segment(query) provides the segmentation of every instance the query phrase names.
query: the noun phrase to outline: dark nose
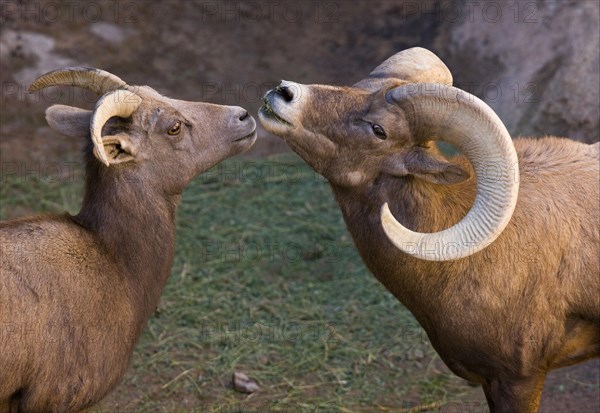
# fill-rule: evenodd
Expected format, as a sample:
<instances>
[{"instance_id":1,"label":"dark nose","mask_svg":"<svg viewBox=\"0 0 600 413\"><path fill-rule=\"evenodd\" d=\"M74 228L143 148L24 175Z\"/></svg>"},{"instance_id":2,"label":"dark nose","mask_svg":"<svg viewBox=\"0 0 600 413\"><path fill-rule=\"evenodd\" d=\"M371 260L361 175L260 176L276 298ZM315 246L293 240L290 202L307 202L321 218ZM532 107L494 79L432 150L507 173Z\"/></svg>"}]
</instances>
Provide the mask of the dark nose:
<instances>
[{"instance_id":1,"label":"dark nose","mask_svg":"<svg viewBox=\"0 0 600 413\"><path fill-rule=\"evenodd\" d=\"M240 114L239 119L240 121L244 121L245 120L250 116L248 112L246 110L242 110L244 111Z\"/></svg>"},{"instance_id":2,"label":"dark nose","mask_svg":"<svg viewBox=\"0 0 600 413\"><path fill-rule=\"evenodd\" d=\"M286 86L281 86L281 84L275 88L275 92L284 98L284 100L288 103L292 101L294 97L294 93L292 89Z\"/></svg>"}]
</instances>

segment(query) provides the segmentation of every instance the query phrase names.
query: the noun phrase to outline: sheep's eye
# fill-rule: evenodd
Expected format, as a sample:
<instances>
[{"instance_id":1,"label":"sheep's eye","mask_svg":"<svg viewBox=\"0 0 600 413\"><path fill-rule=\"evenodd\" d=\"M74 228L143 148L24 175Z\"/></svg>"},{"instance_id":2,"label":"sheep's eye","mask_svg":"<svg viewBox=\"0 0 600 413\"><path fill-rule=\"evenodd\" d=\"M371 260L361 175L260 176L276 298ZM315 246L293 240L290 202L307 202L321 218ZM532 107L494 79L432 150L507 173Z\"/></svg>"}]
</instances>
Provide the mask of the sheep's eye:
<instances>
[{"instance_id":1,"label":"sheep's eye","mask_svg":"<svg viewBox=\"0 0 600 413\"><path fill-rule=\"evenodd\" d=\"M174 136L179 134L181 130L181 121L177 121L168 131L168 135Z\"/></svg>"},{"instance_id":2,"label":"sheep's eye","mask_svg":"<svg viewBox=\"0 0 600 413\"><path fill-rule=\"evenodd\" d=\"M372 124L372 129L374 133L378 138L382 139L386 139L387 137L386 133L382 126L381 126L377 124Z\"/></svg>"}]
</instances>

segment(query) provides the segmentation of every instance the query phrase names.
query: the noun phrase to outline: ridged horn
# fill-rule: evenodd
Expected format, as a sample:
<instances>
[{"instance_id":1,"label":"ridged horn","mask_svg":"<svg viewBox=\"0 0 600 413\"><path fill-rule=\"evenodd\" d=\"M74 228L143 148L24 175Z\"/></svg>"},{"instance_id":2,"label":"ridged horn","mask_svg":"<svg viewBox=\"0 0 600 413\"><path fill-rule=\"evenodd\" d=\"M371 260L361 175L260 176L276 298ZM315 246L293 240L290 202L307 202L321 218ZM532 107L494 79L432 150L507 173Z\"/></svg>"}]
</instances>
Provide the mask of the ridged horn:
<instances>
[{"instance_id":1,"label":"ridged horn","mask_svg":"<svg viewBox=\"0 0 600 413\"><path fill-rule=\"evenodd\" d=\"M70 67L49 72L35 79L27 89L31 93L52 86L68 85L69 86L78 86L91 91L99 95L102 95L108 92L119 89L127 89L128 85L120 78L108 72L96 68L76 67Z\"/></svg>"},{"instance_id":2,"label":"ridged horn","mask_svg":"<svg viewBox=\"0 0 600 413\"><path fill-rule=\"evenodd\" d=\"M128 90L119 89L107 93L98 100L91 118L90 125L90 130L95 153L98 159L109 167L109 162L105 152L101 134L103 127L108 120L115 116L126 118L130 117L142 102L142 98L133 92Z\"/></svg>"},{"instance_id":3,"label":"ridged horn","mask_svg":"<svg viewBox=\"0 0 600 413\"><path fill-rule=\"evenodd\" d=\"M378 90L387 79L398 79L413 83L439 83L451 86L453 82L452 76L448 68L437 55L426 49L418 47L414 47L397 53L386 60L374 69L367 78L354 85L356 87L372 91Z\"/></svg>"},{"instance_id":4,"label":"ridged horn","mask_svg":"<svg viewBox=\"0 0 600 413\"><path fill-rule=\"evenodd\" d=\"M406 85L392 89L385 95L388 102L397 104L403 109L411 131L417 140L443 140L456 146L469 159L475 171L477 188L475 200L469 212L460 222L449 228L435 233L420 233L409 230L395 219L386 203L382 207L381 218L384 231L394 245L406 253L425 260L442 261L463 258L483 249L494 241L506 227L516 206L519 184L519 172L517 155L509 133L497 115L482 100L459 89L445 85L421 83Z\"/></svg>"}]
</instances>

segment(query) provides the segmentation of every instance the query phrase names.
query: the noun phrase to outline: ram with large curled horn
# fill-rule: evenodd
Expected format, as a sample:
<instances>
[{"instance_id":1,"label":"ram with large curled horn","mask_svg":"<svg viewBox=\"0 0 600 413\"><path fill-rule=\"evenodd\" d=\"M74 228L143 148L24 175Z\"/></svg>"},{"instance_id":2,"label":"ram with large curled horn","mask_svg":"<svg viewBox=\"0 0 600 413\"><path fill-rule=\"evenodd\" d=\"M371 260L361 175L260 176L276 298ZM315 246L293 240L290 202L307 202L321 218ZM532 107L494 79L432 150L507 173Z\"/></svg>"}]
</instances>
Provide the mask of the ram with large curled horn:
<instances>
[{"instance_id":1,"label":"ram with large curled horn","mask_svg":"<svg viewBox=\"0 0 600 413\"><path fill-rule=\"evenodd\" d=\"M93 111L62 105L51 106L45 113L49 125L60 133L92 141L85 148L86 185L80 213L26 218L0 223L0 325L12 327L9 335L0 335L0 412L44 412L59 413L84 411L104 397L120 380L125 372L136 341L157 304L171 270L175 241L175 213L183 189L192 178L221 161L248 149L256 139L255 120L242 108L166 98L147 86L131 87L114 75L97 69L68 68L43 75L31 84L30 91L34 92L50 86L78 86L101 95Z\"/></svg>"},{"instance_id":2,"label":"ram with large curled horn","mask_svg":"<svg viewBox=\"0 0 600 413\"><path fill-rule=\"evenodd\" d=\"M449 368L461 377L482 385L492 413L537 413L546 372L600 355L599 204L599 144L589 145L558 137L512 139L501 121L487 105L474 96L452 86L452 75L440 59L428 50L413 47L391 57L353 87L307 85L285 81L265 95L259 118L267 130L282 137L305 161L328 180L361 256L374 275L412 312ZM435 142L439 140L449 142L464 155L452 158L444 157Z\"/></svg>"}]
</instances>

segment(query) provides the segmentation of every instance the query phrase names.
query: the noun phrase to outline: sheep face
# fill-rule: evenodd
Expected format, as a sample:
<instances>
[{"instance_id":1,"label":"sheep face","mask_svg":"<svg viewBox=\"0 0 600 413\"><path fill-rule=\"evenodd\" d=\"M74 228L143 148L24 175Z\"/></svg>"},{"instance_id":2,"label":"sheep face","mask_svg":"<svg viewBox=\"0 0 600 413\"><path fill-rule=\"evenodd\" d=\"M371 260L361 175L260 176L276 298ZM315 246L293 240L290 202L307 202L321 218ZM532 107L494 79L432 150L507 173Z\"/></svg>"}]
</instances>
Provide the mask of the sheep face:
<instances>
[{"instance_id":1,"label":"sheep face","mask_svg":"<svg viewBox=\"0 0 600 413\"><path fill-rule=\"evenodd\" d=\"M135 88L135 96L140 98L140 103L129 117L111 116L102 127L101 139L107 162L107 167L96 161L97 168L108 168L107 173L119 174L145 182L168 193L178 194L193 177L227 158L248 150L256 140L255 121L243 108L169 99L148 87ZM47 110L47 120L51 127L64 134L75 136L89 136L92 112L56 104ZM88 153L93 153L100 160L97 149L92 149L91 140Z\"/></svg>"},{"instance_id":2,"label":"sheep face","mask_svg":"<svg viewBox=\"0 0 600 413\"><path fill-rule=\"evenodd\" d=\"M316 85L303 85L283 80L280 85L266 94L259 115L261 122L268 131L282 137L306 162L336 186L353 187L370 184L382 174L397 176L413 175L436 183L453 183L462 181L469 175L461 166L449 162L440 155L431 141L415 138L412 134L403 110L389 99L388 92L394 88L408 83L396 79L381 83L375 91L357 88Z\"/></svg>"}]
</instances>

